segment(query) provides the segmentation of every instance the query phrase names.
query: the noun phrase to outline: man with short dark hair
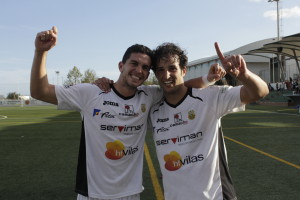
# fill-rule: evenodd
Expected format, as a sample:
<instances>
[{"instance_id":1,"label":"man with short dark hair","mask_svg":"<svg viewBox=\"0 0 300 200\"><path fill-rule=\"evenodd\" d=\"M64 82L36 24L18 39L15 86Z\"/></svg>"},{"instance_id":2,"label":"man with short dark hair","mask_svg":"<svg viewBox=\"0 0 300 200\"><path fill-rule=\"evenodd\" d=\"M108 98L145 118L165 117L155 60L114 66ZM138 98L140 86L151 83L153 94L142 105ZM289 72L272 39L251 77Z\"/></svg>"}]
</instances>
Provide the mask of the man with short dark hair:
<instances>
[{"instance_id":1,"label":"man with short dark hair","mask_svg":"<svg viewBox=\"0 0 300 200\"><path fill-rule=\"evenodd\" d=\"M181 200L185 199L202 200L235 200L237 199L229 172L227 162L226 151L221 133L220 118L229 113L244 109L244 105L255 101L263 97L268 94L268 88L265 82L256 75L249 71L242 56L236 55L225 57L220 50L216 42L215 48L225 70L240 81L244 85L235 87L223 86L211 86L199 89L186 87L183 83L186 72L187 57L180 47L172 43L164 43L156 48L154 53L153 70L164 93L164 99L153 106L150 112L150 116L153 128L153 136L163 180L165 200Z\"/></svg>"}]
</instances>

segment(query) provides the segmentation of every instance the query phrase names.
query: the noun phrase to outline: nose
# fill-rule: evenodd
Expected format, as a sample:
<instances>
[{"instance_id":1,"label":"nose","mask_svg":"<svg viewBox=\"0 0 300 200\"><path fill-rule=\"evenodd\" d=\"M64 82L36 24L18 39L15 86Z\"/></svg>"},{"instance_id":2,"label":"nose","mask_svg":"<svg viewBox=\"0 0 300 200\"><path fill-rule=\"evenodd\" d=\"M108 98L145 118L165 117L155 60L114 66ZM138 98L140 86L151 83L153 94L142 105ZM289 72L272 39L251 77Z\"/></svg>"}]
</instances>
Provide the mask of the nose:
<instances>
[{"instance_id":1,"label":"nose","mask_svg":"<svg viewBox=\"0 0 300 200\"><path fill-rule=\"evenodd\" d=\"M136 69L136 70L138 73L142 73L142 66L140 65L138 65Z\"/></svg>"},{"instance_id":2,"label":"nose","mask_svg":"<svg viewBox=\"0 0 300 200\"><path fill-rule=\"evenodd\" d=\"M170 76L170 72L167 70L165 70L163 74L163 78L165 78L167 80Z\"/></svg>"}]
</instances>

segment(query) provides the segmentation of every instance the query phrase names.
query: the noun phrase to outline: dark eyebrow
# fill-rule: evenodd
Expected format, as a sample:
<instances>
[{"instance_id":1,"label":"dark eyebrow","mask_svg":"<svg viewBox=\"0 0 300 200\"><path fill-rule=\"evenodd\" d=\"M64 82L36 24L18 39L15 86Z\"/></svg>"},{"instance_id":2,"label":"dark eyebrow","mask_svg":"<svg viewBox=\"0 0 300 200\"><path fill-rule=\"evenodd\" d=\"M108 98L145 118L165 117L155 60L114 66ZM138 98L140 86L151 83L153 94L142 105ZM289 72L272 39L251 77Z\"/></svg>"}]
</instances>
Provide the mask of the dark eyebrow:
<instances>
[{"instance_id":1,"label":"dark eyebrow","mask_svg":"<svg viewBox=\"0 0 300 200\"><path fill-rule=\"evenodd\" d=\"M138 63L138 61L136 60L130 60L130 62Z\"/></svg>"}]
</instances>

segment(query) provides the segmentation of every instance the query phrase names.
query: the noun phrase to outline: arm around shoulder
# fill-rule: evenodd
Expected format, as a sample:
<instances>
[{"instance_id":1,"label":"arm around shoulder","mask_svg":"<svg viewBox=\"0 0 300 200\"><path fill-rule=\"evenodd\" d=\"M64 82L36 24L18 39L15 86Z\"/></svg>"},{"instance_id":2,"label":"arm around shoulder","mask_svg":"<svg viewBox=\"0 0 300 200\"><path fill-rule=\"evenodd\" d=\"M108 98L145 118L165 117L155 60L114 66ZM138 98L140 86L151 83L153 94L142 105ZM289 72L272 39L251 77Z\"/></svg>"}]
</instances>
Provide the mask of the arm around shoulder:
<instances>
[{"instance_id":1,"label":"arm around shoulder","mask_svg":"<svg viewBox=\"0 0 300 200\"><path fill-rule=\"evenodd\" d=\"M210 85L216 84L214 83L219 80L223 77L225 76L226 72L221 66L217 64L214 64L210 66L209 72L208 74L201 77L195 78L184 82L184 83L186 87L199 88L204 88Z\"/></svg>"}]
</instances>

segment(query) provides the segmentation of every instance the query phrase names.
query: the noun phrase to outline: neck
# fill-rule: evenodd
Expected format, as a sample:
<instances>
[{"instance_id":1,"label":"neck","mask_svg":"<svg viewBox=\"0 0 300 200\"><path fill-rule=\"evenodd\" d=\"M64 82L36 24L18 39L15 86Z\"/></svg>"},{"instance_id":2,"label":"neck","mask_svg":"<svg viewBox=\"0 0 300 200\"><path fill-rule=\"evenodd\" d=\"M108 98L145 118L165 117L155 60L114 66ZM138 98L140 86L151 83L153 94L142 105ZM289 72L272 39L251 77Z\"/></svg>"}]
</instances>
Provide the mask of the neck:
<instances>
[{"instance_id":1,"label":"neck","mask_svg":"<svg viewBox=\"0 0 300 200\"><path fill-rule=\"evenodd\" d=\"M133 96L137 90L137 88L128 86L127 84L123 84L119 81L117 81L117 82L113 84L115 88L122 96L126 97Z\"/></svg>"},{"instance_id":2,"label":"neck","mask_svg":"<svg viewBox=\"0 0 300 200\"><path fill-rule=\"evenodd\" d=\"M171 92L164 92L164 95L167 102L173 105L175 105L179 103L186 94L188 89L186 86L182 85L177 87L179 88L175 91L175 90Z\"/></svg>"}]
</instances>

